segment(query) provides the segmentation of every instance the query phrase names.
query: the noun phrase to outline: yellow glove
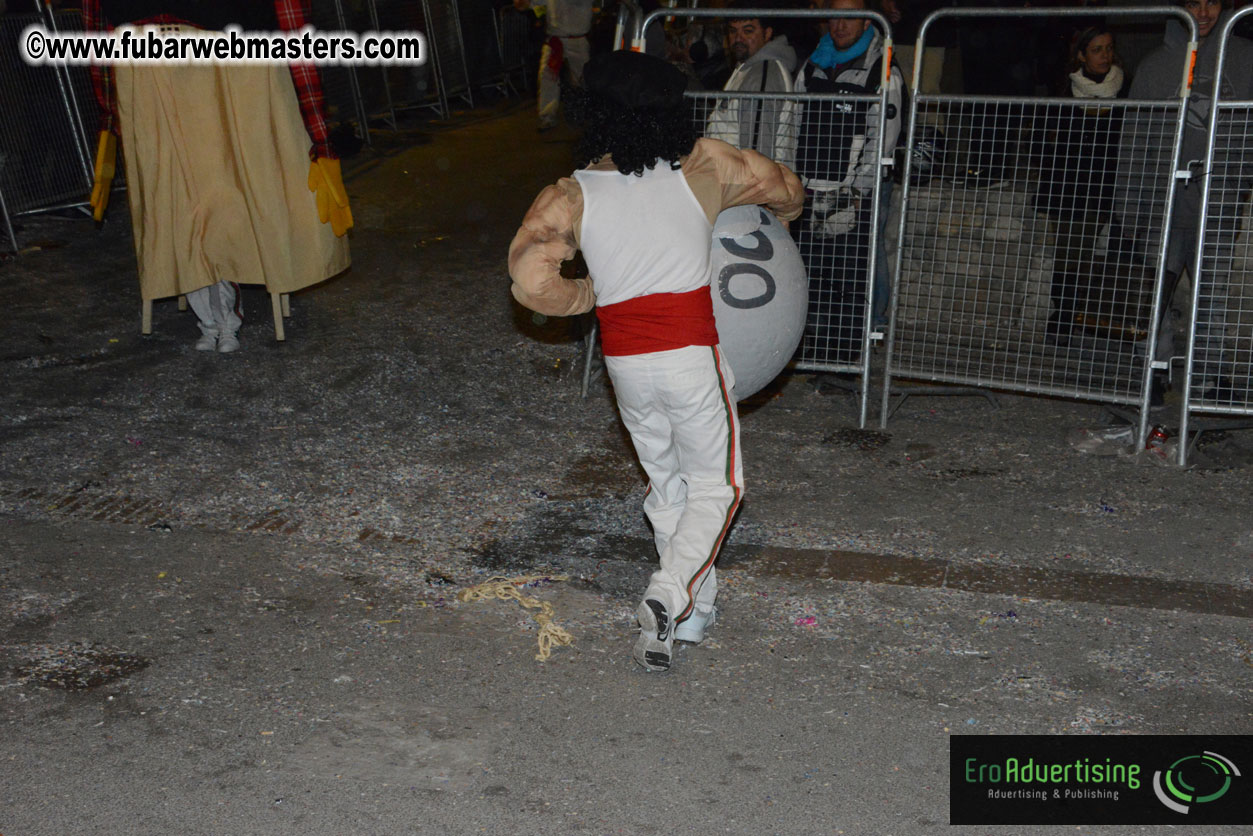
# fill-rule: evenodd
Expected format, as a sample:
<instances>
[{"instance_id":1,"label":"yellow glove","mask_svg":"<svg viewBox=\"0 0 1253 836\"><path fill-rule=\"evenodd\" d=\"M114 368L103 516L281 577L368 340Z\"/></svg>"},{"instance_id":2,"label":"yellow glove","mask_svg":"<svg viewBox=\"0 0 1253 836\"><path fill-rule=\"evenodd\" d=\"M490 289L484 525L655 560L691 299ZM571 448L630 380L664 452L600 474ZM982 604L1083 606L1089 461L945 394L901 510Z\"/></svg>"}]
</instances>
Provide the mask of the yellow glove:
<instances>
[{"instance_id":1,"label":"yellow glove","mask_svg":"<svg viewBox=\"0 0 1253 836\"><path fill-rule=\"evenodd\" d=\"M116 137L111 131L101 131L99 135L97 154L95 159L93 188L90 198L90 204L93 210L93 216L96 221L101 221L110 196L111 186L115 172L116 150Z\"/></svg>"},{"instance_id":2,"label":"yellow glove","mask_svg":"<svg viewBox=\"0 0 1253 836\"><path fill-rule=\"evenodd\" d=\"M308 180L308 189L315 193L319 218L322 223L330 222L335 235L340 238L354 225L347 195L342 180L340 160L320 157L311 162Z\"/></svg>"}]
</instances>

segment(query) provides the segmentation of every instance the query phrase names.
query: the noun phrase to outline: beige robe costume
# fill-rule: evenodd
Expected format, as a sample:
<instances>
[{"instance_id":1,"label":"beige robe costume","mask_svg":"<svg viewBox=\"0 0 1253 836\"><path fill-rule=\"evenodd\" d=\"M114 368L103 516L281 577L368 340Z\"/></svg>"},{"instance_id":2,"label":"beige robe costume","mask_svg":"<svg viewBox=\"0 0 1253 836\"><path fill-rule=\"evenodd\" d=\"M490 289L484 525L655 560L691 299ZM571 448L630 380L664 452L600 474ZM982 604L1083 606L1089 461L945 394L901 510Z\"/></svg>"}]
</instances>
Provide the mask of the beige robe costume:
<instances>
[{"instance_id":1,"label":"beige robe costume","mask_svg":"<svg viewBox=\"0 0 1253 836\"><path fill-rule=\"evenodd\" d=\"M347 237L336 237L330 225L319 222L315 195L307 187L310 143L287 66L201 65L135 65L115 68L118 109L142 299L149 300L187 293L223 281L265 285L270 293L289 293L324 280L348 268L350 261Z\"/></svg>"}]
</instances>

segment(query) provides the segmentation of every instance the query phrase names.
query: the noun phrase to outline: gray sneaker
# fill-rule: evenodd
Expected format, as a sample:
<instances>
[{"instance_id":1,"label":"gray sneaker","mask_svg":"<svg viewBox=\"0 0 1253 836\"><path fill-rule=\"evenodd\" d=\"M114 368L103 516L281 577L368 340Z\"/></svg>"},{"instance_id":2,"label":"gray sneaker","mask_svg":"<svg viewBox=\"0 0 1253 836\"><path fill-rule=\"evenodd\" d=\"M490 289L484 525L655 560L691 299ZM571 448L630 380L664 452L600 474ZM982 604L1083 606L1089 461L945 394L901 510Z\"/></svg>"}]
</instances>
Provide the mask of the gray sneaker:
<instances>
[{"instance_id":1,"label":"gray sneaker","mask_svg":"<svg viewBox=\"0 0 1253 836\"><path fill-rule=\"evenodd\" d=\"M240 343L236 335L232 333L227 333L221 335L218 339L216 349L219 353L228 353L236 351L240 348Z\"/></svg>"},{"instance_id":2,"label":"gray sneaker","mask_svg":"<svg viewBox=\"0 0 1253 836\"><path fill-rule=\"evenodd\" d=\"M676 625L673 636L675 640L698 644L704 640L708 628L712 627L716 620L716 609L712 609L707 615L694 611L690 617Z\"/></svg>"},{"instance_id":3,"label":"gray sneaker","mask_svg":"<svg viewBox=\"0 0 1253 836\"><path fill-rule=\"evenodd\" d=\"M203 333L198 339L195 344L195 349L199 351L213 351L217 350L217 344L218 338L216 334Z\"/></svg>"},{"instance_id":4,"label":"gray sneaker","mask_svg":"<svg viewBox=\"0 0 1253 836\"><path fill-rule=\"evenodd\" d=\"M666 671L670 668L674 636L671 630L671 622L666 606L656 599L648 598L640 604L636 614L640 627L640 633L635 646L633 656L638 663L649 671Z\"/></svg>"}]
</instances>

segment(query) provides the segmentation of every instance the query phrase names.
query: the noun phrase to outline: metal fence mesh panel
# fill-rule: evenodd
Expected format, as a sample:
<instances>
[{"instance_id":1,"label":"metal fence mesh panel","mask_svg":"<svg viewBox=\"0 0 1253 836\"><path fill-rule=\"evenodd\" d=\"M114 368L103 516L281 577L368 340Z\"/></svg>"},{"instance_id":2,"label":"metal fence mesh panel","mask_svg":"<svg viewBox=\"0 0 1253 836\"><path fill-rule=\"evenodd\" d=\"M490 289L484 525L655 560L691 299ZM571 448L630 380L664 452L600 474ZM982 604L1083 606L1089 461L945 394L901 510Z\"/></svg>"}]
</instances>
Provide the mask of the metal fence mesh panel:
<instances>
[{"instance_id":1,"label":"metal fence mesh panel","mask_svg":"<svg viewBox=\"0 0 1253 836\"><path fill-rule=\"evenodd\" d=\"M445 99L460 98L472 105L473 101L461 32L457 0L422 0L425 20L425 32L434 60L437 79Z\"/></svg>"},{"instance_id":2,"label":"metal fence mesh panel","mask_svg":"<svg viewBox=\"0 0 1253 836\"><path fill-rule=\"evenodd\" d=\"M880 101L878 95L806 101L798 118L798 136L795 169L807 185L805 207L794 225L797 244L808 271L810 298L806 330L796 359L799 369L867 371L863 348L870 311L872 257L877 243L877 227L873 215L874 193L862 193L847 185L836 185L845 180L849 167L850 137L865 134L870 107ZM874 190L882 186L882 178L875 178Z\"/></svg>"},{"instance_id":3,"label":"metal fence mesh panel","mask_svg":"<svg viewBox=\"0 0 1253 836\"><path fill-rule=\"evenodd\" d=\"M809 303L806 327L794 366L803 370L865 372L867 364L863 348L870 308L871 260L878 239L872 211L874 196L840 184L847 174L852 147L848 137L864 133L870 107L880 101L880 96L829 96L814 94L763 94L714 92L690 93L695 127L702 136L721 139L738 147L754 149L792 168L807 184L803 214L790 225L809 278Z\"/></svg>"},{"instance_id":4,"label":"metal fence mesh panel","mask_svg":"<svg viewBox=\"0 0 1253 836\"><path fill-rule=\"evenodd\" d=\"M533 14L521 12L511 7L503 7L498 13L499 48L503 70L509 79L517 79L516 83L529 92L534 84L532 63L538 51L532 48L532 32L535 18Z\"/></svg>"},{"instance_id":5,"label":"metal fence mesh panel","mask_svg":"<svg viewBox=\"0 0 1253 836\"><path fill-rule=\"evenodd\" d=\"M875 269L880 260L880 206L886 207L881 150L889 85L873 75L886 67L877 62L865 68L865 80L810 78L809 89L822 92L689 92L697 133L758 151L793 169L805 182L806 194L802 215L789 226L807 272L809 296L806 327L792 366L802 370L850 372L860 375L860 426L866 423L869 397L870 329ZM798 25L836 19L867 19L881 34L887 57L891 54L891 26L881 13L869 10L831 9L736 9L737 16L793 20ZM725 17L725 9L674 9L634 16L632 39L635 49L646 47L645 32L664 17L694 20ZM863 164L859 180L848 163L860 157ZM879 86L880 93L865 92Z\"/></svg>"},{"instance_id":6,"label":"metal fence mesh panel","mask_svg":"<svg viewBox=\"0 0 1253 836\"><path fill-rule=\"evenodd\" d=\"M82 138L82 163L85 178L94 176L94 157L97 141L99 121L99 110L92 85L90 70L86 67L68 67L59 69L65 85L65 105L70 129ZM74 10L52 12L52 25L55 30L81 31L84 27L81 11ZM113 187L124 187L123 164L119 154Z\"/></svg>"},{"instance_id":7,"label":"metal fence mesh panel","mask_svg":"<svg viewBox=\"0 0 1253 836\"><path fill-rule=\"evenodd\" d=\"M991 386L1117 402L1137 402L1142 391L1156 275L1154 254L1145 246L1143 231L1162 228L1164 199L1172 178L1177 107L1120 100L1035 100L1007 101L920 97L919 106L943 139L944 153L967 164L950 166L936 159L930 181L907 186L890 374L936 381ZM1133 230L1122 227L1117 210L1121 197L1142 197L1150 209ZM1118 170L1133 158L1137 176L1118 187Z\"/></svg>"},{"instance_id":8,"label":"metal fence mesh panel","mask_svg":"<svg viewBox=\"0 0 1253 836\"><path fill-rule=\"evenodd\" d=\"M323 65L319 69L328 119L332 124L361 122L363 112L359 106L359 93L355 77L360 70L377 68ZM316 30L327 31L353 30L364 31L373 27L364 24L368 21L368 14L358 6L352 14L336 0L312 0L310 12L310 23ZM362 137L366 137L367 125L361 124Z\"/></svg>"},{"instance_id":9,"label":"metal fence mesh panel","mask_svg":"<svg viewBox=\"0 0 1253 836\"><path fill-rule=\"evenodd\" d=\"M1231 33L1253 13L1253 7L1239 10L1213 37L1221 37L1216 66L1220 80L1211 81L1214 97L1208 115L1208 141L1202 173L1203 201L1200 210L1191 216L1201 223L1190 243L1200 243L1188 268L1194 278L1184 397L1180 415L1180 440L1187 442L1192 412L1253 414L1253 280L1253 242L1250 238L1251 216L1250 201L1253 196L1253 88L1230 57L1245 45ZM1179 444L1178 464L1186 466L1190 444ZM1227 420L1226 427L1249 427L1247 419Z\"/></svg>"},{"instance_id":10,"label":"metal fence mesh panel","mask_svg":"<svg viewBox=\"0 0 1253 836\"><path fill-rule=\"evenodd\" d=\"M94 128L98 122L87 69L78 66L65 73L48 66L28 66L18 52L20 32L29 25L44 22L40 14L0 16L0 110L4 115L0 120L0 188L7 211L12 215L69 205L85 204L90 193L89 146L94 153ZM63 13L57 15L58 28L82 30L80 16ZM82 131L91 131L91 145Z\"/></svg>"},{"instance_id":11,"label":"metal fence mesh panel","mask_svg":"<svg viewBox=\"0 0 1253 836\"><path fill-rule=\"evenodd\" d=\"M373 102L384 98L393 109L434 108L442 114L445 108L436 81L435 61L431 55L434 49L432 34L428 29L423 4L414 0L369 0L380 31L422 31L428 39L428 60L420 66L379 66L377 75L371 77L367 85L383 85L386 89L380 89L370 97Z\"/></svg>"},{"instance_id":12,"label":"metal fence mesh panel","mask_svg":"<svg viewBox=\"0 0 1253 836\"><path fill-rule=\"evenodd\" d=\"M510 92L511 86L508 73L503 68L499 46L497 9L492 0L459 0L456 6L459 17L458 29L461 39L463 62L471 89L493 87L503 94Z\"/></svg>"},{"instance_id":13,"label":"metal fence mesh panel","mask_svg":"<svg viewBox=\"0 0 1253 836\"><path fill-rule=\"evenodd\" d=\"M1249 192L1253 182L1253 102L1222 104L1218 109L1206 220L1206 226L1194 323L1194 337L1188 402L1192 410L1253 413L1253 241L1250 236Z\"/></svg>"}]
</instances>

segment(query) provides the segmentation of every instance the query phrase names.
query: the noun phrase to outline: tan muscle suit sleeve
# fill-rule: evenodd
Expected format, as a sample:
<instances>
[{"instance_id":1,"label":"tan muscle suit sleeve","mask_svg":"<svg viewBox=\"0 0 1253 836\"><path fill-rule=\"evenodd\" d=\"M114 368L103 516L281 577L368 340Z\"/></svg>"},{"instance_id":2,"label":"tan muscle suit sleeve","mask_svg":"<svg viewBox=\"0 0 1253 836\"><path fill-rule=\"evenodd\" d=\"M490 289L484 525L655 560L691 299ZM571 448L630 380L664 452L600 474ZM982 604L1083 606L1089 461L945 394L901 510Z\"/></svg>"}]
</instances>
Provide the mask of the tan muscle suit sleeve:
<instances>
[{"instance_id":1,"label":"tan muscle suit sleeve","mask_svg":"<svg viewBox=\"0 0 1253 836\"><path fill-rule=\"evenodd\" d=\"M520 304L543 315L568 316L584 313L592 309L596 301L590 278L566 279L559 274L562 262L573 258L577 249L577 231L583 208L582 192L574 178L564 178L555 185L546 187L537 197L528 211L510 246L508 261L512 294Z\"/></svg>"},{"instance_id":2,"label":"tan muscle suit sleeve","mask_svg":"<svg viewBox=\"0 0 1253 836\"><path fill-rule=\"evenodd\" d=\"M739 205L757 204L767 206L780 220L791 221L800 215L804 199L804 189L796 175L788 168L752 150L741 150L718 140L700 139L684 165L684 172L693 191L712 223L723 209Z\"/></svg>"}]
</instances>

